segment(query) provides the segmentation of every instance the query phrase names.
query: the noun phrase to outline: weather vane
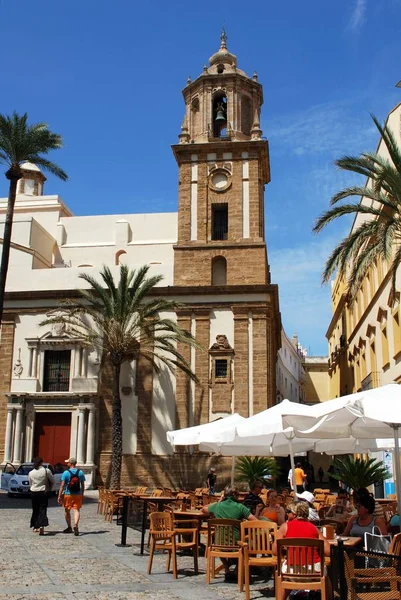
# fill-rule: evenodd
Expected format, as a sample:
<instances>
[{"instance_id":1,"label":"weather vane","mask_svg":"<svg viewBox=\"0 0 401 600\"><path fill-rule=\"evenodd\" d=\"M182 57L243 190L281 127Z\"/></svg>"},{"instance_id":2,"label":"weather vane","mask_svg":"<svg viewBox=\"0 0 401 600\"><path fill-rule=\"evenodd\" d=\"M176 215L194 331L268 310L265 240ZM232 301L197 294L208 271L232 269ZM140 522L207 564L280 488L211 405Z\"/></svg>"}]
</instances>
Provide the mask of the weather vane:
<instances>
[{"instance_id":1,"label":"weather vane","mask_svg":"<svg viewBox=\"0 0 401 600\"><path fill-rule=\"evenodd\" d=\"M226 48L227 36L226 31L224 26L223 24L222 31L220 36L221 42L221 46L222 48Z\"/></svg>"}]
</instances>

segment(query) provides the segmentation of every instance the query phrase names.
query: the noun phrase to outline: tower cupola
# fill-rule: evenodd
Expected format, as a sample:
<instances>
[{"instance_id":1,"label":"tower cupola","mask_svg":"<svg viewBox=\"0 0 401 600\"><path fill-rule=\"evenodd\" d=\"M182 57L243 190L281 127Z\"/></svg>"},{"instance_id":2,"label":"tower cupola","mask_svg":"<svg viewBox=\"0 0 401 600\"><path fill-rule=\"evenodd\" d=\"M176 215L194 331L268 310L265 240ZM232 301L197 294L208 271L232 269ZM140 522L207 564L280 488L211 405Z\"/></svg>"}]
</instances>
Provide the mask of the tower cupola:
<instances>
[{"instance_id":1,"label":"tower cupola","mask_svg":"<svg viewBox=\"0 0 401 600\"><path fill-rule=\"evenodd\" d=\"M183 92L186 107L186 111L179 137L180 144L191 143L207 143L213 141L237 141L260 140L262 136L262 132L260 128L260 109L263 102L263 93L255 72L251 78L243 71L237 67L237 57L227 49L227 34L223 28L220 38L220 49L209 58L209 66L205 65L201 74L193 81L189 78Z\"/></svg>"},{"instance_id":2,"label":"tower cupola","mask_svg":"<svg viewBox=\"0 0 401 600\"><path fill-rule=\"evenodd\" d=\"M30 196L43 196L43 187L44 183L47 179L38 166L32 163L26 162L21 165L22 178L18 182L17 194L22 194Z\"/></svg>"}]
</instances>

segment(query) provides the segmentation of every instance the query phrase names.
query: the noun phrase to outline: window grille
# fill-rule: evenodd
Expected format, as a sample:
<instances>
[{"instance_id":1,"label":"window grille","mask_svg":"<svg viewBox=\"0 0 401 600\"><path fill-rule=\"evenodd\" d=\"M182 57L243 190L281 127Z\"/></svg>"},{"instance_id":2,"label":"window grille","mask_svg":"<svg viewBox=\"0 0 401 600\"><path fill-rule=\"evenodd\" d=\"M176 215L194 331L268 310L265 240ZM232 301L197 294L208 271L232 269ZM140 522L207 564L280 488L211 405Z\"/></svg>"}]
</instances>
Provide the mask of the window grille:
<instances>
[{"instance_id":1,"label":"window grille","mask_svg":"<svg viewBox=\"0 0 401 600\"><path fill-rule=\"evenodd\" d=\"M43 391L53 392L54 391L69 391L70 370L71 358L71 350L63 350L61 351L45 351L44 362L44 372Z\"/></svg>"},{"instance_id":2,"label":"window grille","mask_svg":"<svg viewBox=\"0 0 401 600\"><path fill-rule=\"evenodd\" d=\"M217 359L215 362L215 377L218 378L227 378L227 371L228 369L227 360L223 359Z\"/></svg>"}]
</instances>

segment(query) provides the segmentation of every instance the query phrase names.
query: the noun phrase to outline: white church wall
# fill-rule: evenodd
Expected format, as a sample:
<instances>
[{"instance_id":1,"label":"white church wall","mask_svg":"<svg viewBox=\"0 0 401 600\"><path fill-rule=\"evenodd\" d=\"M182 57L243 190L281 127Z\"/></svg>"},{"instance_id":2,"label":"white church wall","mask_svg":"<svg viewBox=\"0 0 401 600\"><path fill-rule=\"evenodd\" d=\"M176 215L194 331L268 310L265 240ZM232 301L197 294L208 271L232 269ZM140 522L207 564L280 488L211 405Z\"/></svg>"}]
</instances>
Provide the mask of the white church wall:
<instances>
[{"instance_id":1,"label":"white church wall","mask_svg":"<svg viewBox=\"0 0 401 600\"><path fill-rule=\"evenodd\" d=\"M221 334L226 336L231 347L234 347L234 317L233 312L229 309L217 309L211 311L210 316L210 343L209 348L216 340L216 336Z\"/></svg>"},{"instance_id":2,"label":"white church wall","mask_svg":"<svg viewBox=\"0 0 401 600\"><path fill-rule=\"evenodd\" d=\"M122 364L120 379L120 390L122 406L123 434L123 453L128 454L135 454L137 449L137 425L138 403L138 398L135 392L136 368L136 363L134 361L130 363L126 362Z\"/></svg>"},{"instance_id":3,"label":"white church wall","mask_svg":"<svg viewBox=\"0 0 401 600\"><path fill-rule=\"evenodd\" d=\"M152 453L158 455L169 455L173 453L173 448L168 442L166 436L166 432L175 428L175 413L176 409L175 404L176 382L175 375L165 366L159 362L161 371L159 375L154 374L153 379L152 418ZM173 313L160 313L161 318L169 318L176 322L176 315Z\"/></svg>"}]
</instances>

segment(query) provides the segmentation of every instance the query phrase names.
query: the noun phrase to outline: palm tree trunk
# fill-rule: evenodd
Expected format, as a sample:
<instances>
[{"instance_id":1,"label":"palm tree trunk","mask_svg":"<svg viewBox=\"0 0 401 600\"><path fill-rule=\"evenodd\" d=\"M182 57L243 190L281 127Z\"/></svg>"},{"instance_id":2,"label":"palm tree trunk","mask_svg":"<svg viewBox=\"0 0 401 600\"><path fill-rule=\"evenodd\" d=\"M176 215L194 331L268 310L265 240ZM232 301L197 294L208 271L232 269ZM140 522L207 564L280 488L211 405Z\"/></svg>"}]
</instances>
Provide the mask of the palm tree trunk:
<instances>
[{"instance_id":1,"label":"palm tree trunk","mask_svg":"<svg viewBox=\"0 0 401 600\"><path fill-rule=\"evenodd\" d=\"M113 365L113 392L112 415L112 464L111 483L110 485L111 489L120 489L122 457L122 423L121 408L120 385L120 376L121 364L119 363Z\"/></svg>"},{"instance_id":2,"label":"palm tree trunk","mask_svg":"<svg viewBox=\"0 0 401 600\"><path fill-rule=\"evenodd\" d=\"M16 197L17 182L22 177L16 173L11 169L6 173L6 177L10 180L9 189L7 210L3 236L2 255L0 269L0 326L2 321L4 301L6 281L8 269L10 251L14 208Z\"/></svg>"}]
</instances>

